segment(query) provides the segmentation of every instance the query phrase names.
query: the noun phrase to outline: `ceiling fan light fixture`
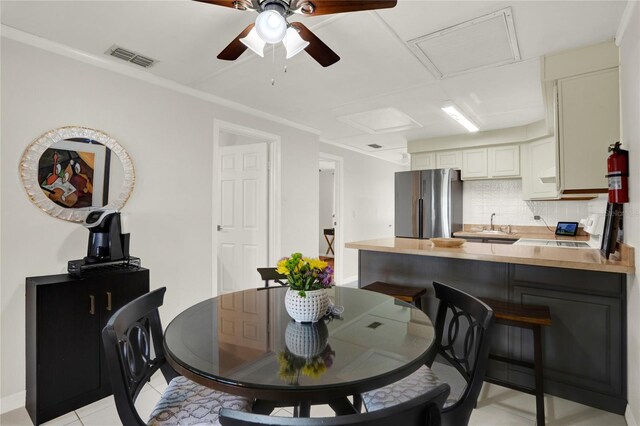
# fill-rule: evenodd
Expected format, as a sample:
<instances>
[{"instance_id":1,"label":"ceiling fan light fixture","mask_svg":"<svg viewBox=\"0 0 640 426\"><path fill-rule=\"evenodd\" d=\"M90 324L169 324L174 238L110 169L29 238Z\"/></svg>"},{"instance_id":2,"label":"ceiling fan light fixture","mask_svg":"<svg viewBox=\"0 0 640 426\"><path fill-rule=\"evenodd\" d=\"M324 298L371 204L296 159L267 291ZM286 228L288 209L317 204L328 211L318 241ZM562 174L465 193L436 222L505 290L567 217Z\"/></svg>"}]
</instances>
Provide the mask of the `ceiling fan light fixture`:
<instances>
[{"instance_id":1,"label":"ceiling fan light fixture","mask_svg":"<svg viewBox=\"0 0 640 426\"><path fill-rule=\"evenodd\" d=\"M266 44L265 42L258 34L256 27L253 27L246 37L239 39L239 41L261 57L264 57L264 48Z\"/></svg>"},{"instance_id":2,"label":"ceiling fan light fixture","mask_svg":"<svg viewBox=\"0 0 640 426\"><path fill-rule=\"evenodd\" d=\"M464 127L470 132L476 132L480 129L460 111L456 106L452 104L448 104L441 107L441 109L457 122Z\"/></svg>"},{"instance_id":3,"label":"ceiling fan light fixture","mask_svg":"<svg viewBox=\"0 0 640 426\"><path fill-rule=\"evenodd\" d=\"M259 37L267 43L275 44L283 40L287 30L287 24L283 15L277 11L272 9L273 10L266 10L260 13L256 19L255 24L255 28Z\"/></svg>"},{"instance_id":4,"label":"ceiling fan light fixture","mask_svg":"<svg viewBox=\"0 0 640 426\"><path fill-rule=\"evenodd\" d=\"M301 37L296 29L290 26L287 29L285 37L282 42L285 47L286 51L286 59L289 59L299 53L307 47L310 43Z\"/></svg>"}]
</instances>

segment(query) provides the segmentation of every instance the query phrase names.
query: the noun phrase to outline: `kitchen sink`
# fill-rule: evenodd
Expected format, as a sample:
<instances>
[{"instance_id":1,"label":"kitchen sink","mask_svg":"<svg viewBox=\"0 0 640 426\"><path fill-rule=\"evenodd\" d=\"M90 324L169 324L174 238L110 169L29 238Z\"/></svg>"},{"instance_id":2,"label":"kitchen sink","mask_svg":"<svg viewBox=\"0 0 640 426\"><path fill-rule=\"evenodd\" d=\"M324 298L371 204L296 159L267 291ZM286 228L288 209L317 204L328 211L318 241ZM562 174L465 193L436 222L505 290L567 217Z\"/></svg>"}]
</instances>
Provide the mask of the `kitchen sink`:
<instances>
[{"instance_id":1,"label":"kitchen sink","mask_svg":"<svg viewBox=\"0 0 640 426\"><path fill-rule=\"evenodd\" d=\"M479 231L484 234L501 235L508 235L510 234L499 230L481 230L483 231Z\"/></svg>"}]
</instances>

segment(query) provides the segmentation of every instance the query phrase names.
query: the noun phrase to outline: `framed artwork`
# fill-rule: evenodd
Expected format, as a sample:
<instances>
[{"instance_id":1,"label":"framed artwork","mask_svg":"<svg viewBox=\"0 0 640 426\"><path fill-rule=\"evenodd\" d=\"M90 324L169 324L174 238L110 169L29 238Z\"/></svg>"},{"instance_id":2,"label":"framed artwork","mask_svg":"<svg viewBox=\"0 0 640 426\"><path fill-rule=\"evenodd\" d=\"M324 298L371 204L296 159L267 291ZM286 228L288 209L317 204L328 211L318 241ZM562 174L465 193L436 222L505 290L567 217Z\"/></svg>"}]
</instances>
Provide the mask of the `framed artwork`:
<instances>
[{"instance_id":1,"label":"framed artwork","mask_svg":"<svg viewBox=\"0 0 640 426\"><path fill-rule=\"evenodd\" d=\"M131 196L135 182L135 172L132 160L128 153L114 138L99 130L76 126L67 126L50 130L38 137L26 148L20 161L20 174L26 194L37 207L51 216L64 220L76 222L83 222L88 212L99 207L120 210Z\"/></svg>"},{"instance_id":2,"label":"framed artwork","mask_svg":"<svg viewBox=\"0 0 640 426\"><path fill-rule=\"evenodd\" d=\"M62 140L45 150L38 161L38 181L42 190L53 202L65 208L82 209L88 209L94 207L102 207L108 203L109 170L110 152L106 147L91 140L75 139Z\"/></svg>"}]
</instances>

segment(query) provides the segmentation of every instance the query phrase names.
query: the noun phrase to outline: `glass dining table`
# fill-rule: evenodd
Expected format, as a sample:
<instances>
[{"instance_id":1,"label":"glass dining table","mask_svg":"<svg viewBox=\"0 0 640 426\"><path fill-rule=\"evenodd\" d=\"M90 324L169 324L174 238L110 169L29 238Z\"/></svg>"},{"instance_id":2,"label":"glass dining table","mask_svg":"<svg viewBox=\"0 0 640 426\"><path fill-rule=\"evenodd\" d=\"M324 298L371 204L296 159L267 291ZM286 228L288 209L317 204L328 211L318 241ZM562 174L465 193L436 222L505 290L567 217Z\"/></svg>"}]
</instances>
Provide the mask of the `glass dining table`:
<instances>
[{"instance_id":1,"label":"glass dining table","mask_svg":"<svg viewBox=\"0 0 640 426\"><path fill-rule=\"evenodd\" d=\"M206 300L183 311L167 326L164 336L164 347L167 360L177 372L202 385L222 391L255 399L254 412L269 413L276 407L290 405L297 407L296 414L302 417L309 415L309 407L314 404L329 404L338 415L352 413L353 407L346 398L389 384L409 375L423 364L434 346L434 328L428 315L413 306L385 295L355 288L333 287L327 291L334 305L344 309L339 316L330 317L313 324L297 323L290 318L284 306L286 287L270 287L225 294Z\"/></svg>"}]
</instances>

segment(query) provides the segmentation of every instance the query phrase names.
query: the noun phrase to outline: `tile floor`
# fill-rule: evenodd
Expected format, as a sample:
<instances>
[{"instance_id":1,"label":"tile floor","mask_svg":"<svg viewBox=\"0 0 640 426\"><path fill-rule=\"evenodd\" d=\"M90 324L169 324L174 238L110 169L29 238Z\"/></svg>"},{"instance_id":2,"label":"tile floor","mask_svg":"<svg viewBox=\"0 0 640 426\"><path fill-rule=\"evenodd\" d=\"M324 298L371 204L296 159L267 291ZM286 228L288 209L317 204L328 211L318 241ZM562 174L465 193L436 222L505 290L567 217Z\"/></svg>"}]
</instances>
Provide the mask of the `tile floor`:
<instances>
[{"instance_id":1,"label":"tile floor","mask_svg":"<svg viewBox=\"0 0 640 426\"><path fill-rule=\"evenodd\" d=\"M478 408L472 413L470 426L535 426L535 400L532 396L494 385L485 384L478 401ZM546 401L547 426L625 426L626 422L623 416L613 414L555 397L547 396ZM121 424L111 396L43 424L47 426L117 426ZM143 419L148 417L160 395L166 387L163 377L157 374L141 393L136 403L138 411ZM25 409L21 408L4 414L0 418L0 426L30 426L32 423ZM313 406L310 413L314 417L332 416L334 412L327 406ZM274 411L273 416L292 417L292 409L282 408Z\"/></svg>"}]
</instances>

